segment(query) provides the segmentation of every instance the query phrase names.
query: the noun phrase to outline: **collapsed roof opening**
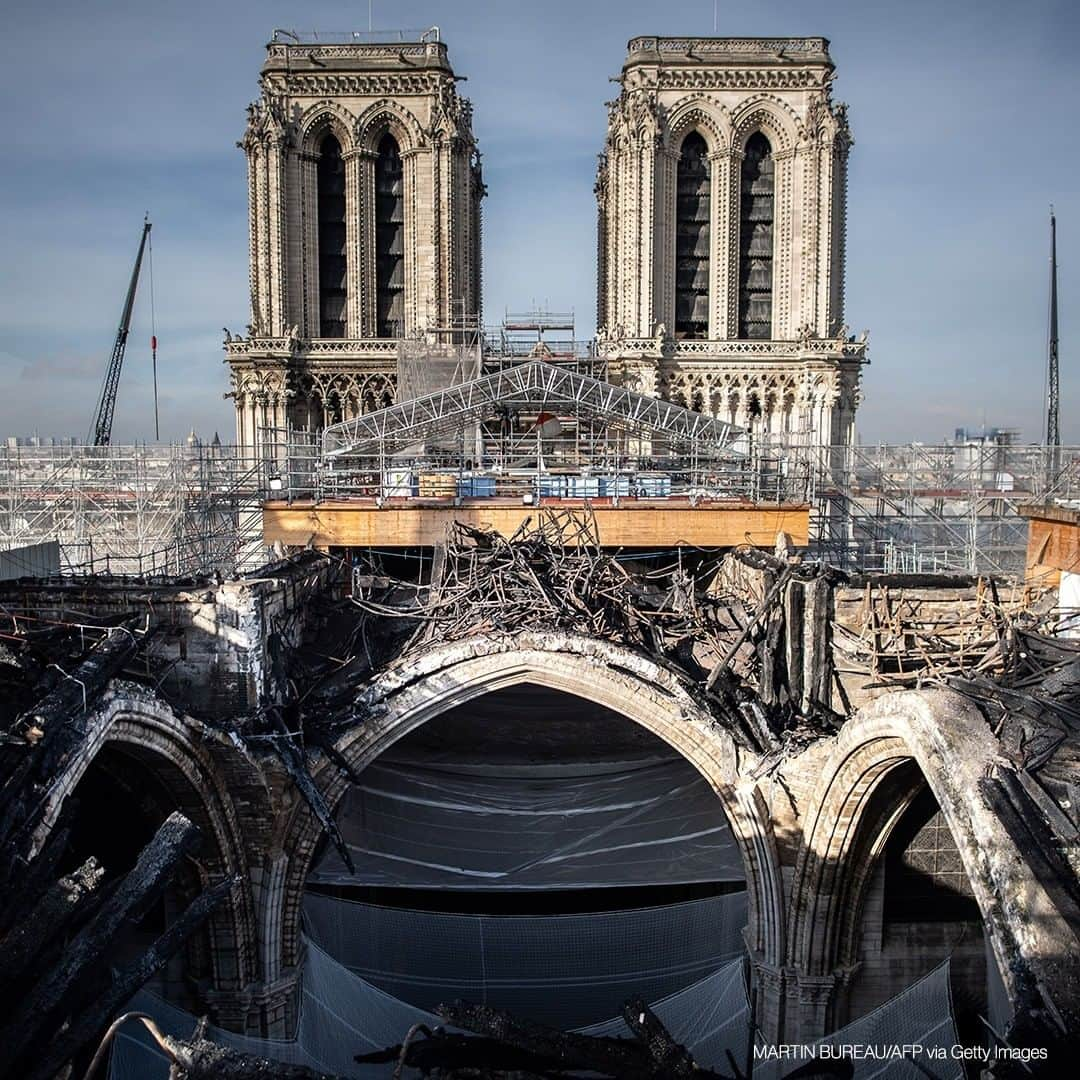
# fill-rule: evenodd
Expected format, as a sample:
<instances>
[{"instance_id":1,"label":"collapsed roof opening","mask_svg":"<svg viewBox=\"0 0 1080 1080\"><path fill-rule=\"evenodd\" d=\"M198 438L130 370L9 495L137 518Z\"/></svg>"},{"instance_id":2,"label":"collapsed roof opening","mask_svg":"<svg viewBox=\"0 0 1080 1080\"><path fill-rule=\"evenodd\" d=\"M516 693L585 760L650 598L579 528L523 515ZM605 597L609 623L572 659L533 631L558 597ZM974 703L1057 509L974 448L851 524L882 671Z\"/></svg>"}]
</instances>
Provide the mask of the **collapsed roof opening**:
<instances>
[{"instance_id":1,"label":"collapsed roof opening","mask_svg":"<svg viewBox=\"0 0 1080 1080\"><path fill-rule=\"evenodd\" d=\"M357 871L351 875L336 850L326 842L309 878L309 886L332 887L337 894L412 907L505 914L527 912L541 914L659 904L742 889L746 874L719 799L695 767L658 737L603 705L546 687L525 683L493 692L445 712L397 742L359 775L340 803L337 818Z\"/></svg>"},{"instance_id":2,"label":"collapsed roof opening","mask_svg":"<svg viewBox=\"0 0 1080 1080\"><path fill-rule=\"evenodd\" d=\"M651 999L684 989L742 954L747 908L744 868L719 798L695 767L655 735L603 705L543 686L524 683L494 691L448 710L398 741L361 772L338 806L337 821L357 870L351 875L336 850L326 844L308 879L304 922L311 941L351 972L408 1005L426 1010L453 998L488 1001L566 1028L609 1018L629 993L645 993Z\"/></svg>"}]
</instances>

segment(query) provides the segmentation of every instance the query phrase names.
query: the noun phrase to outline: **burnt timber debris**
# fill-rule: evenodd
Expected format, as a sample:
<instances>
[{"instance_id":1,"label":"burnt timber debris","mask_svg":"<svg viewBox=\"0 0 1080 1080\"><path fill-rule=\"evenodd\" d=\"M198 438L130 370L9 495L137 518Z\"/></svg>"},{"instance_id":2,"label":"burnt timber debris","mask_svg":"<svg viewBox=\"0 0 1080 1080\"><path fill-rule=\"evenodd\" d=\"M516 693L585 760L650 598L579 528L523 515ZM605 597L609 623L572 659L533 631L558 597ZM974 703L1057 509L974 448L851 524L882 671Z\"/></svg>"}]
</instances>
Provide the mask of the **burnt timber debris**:
<instances>
[{"instance_id":1,"label":"burnt timber debris","mask_svg":"<svg viewBox=\"0 0 1080 1080\"><path fill-rule=\"evenodd\" d=\"M757 753L778 750L782 739L835 729L840 716L831 709L827 674L815 667L804 690L803 665L823 658L806 655L807 634L823 628L827 612L815 599L831 571L819 564L802 565L798 558L771 558L749 547L731 556L767 585L763 602L755 607L753 594L728 590L721 568L725 557L717 552L673 553L671 562L657 566L602 550L591 513L543 508L509 537L457 523L448 529L445 546L436 551L428 587L388 579L379 566L358 567L353 601L369 618L402 620L413 628L398 656L439 643L480 634L505 635L528 629L578 633L628 646L670 669ZM785 665L774 662L781 636L797 675L798 697L793 696ZM794 594L800 614L809 612L810 625L799 619L784 627L782 602Z\"/></svg>"},{"instance_id":2,"label":"burnt timber debris","mask_svg":"<svg viewBox=\"0 0 1080 1080\"><path fill-rule=\"evenodd\" d=\"M746 1074L729 1053L729 1071L719 1072L700 1067L686 1048L677 1043L643 999L634 996L623 1005L622 1019L631 1037L592 1036L562 1031L519 1018L505 1010L459 1001L438 1007L437 1014L452 1031L416 1025L399 1045L355 1058L359 1062L372 1064L393 1062L419 1070L422 1075L448 1080L485 1077L550 1078L581 1076L611 1077L620 1080L672 1080L688 1076L704 1080L742 1080ZM834 1077L843 1080L852 1075L851 1062L811 1063L812 1068L796 1067L784 1074L784 1080L797 1080L802 1076Z\"/></svg>"},{"instance_id":3,"label":"burnt timber debris","mask_svg":"<svg viewBox=\"0 0 1080 1080\"><path fill-rule=\"evenodd\" d=\"M568 1033L517 1018L507 1011L460 1001L438 1007L437 1015L456 1031L416 1025L406 1033L401 1044L354 1058L361 1065L395 1064L395 1078L405 1066L435 1080L550 1080L580 1076L608 1077L614 1080L670 1080L689 1076L702 1080L743 1080L746 1075L729 1055L730 1073L701 1068L686 1048L676 1043L659 1019L640 998L630 998L623 1007L623 1019L632 1038L595 1036ZM117 1031L126 1023L142 1022L169 1061L175 1080L330 1080L344 1079L300 1065L287 1065L226 1048L207 1039L205 1017L188 1040L162 1033L152 1018L140 1013L125 1013L109 1027L91 1063L86 1080L92 1079ZM850 1061L826 1061L796 1067L785 1073L783 1080L824 1077L846 1080L854 1073Z\"/></svg>"},{"instance_id":4,"label":"burnt timber debris","mask_svg":"<svg viewBox=\"0 0 1080 1080\"><path fill-rule=\"evenodd\" d=\"M199 830L179 813L168 818L125 878L109 882L94 859L60 870L76 797L54 787L66 764L86 750L91 712L116 686L134 686L165 701L205 739L226 739L258 767L281 770L347 860L348 854L312 769L320 757L352 775L335 745L342 732L379 718L381 703L364 692L377 674L396 668L407 679L413 658L434 644L531 631L576 634L617 643L668 670L758 764L757 776L840 729L854 710L895 689L944 686L977 705L1000 749L1000 762L980 782L982 794L1030 860L1031 871L1068 913L1078 911L1080 642L1061 635L1060 613L1042 595L974 576L856 575L798 558L781 540L776 552L681 549L652 558L601 549L589 513L542 509L510 537L455 523L431 560L408 566L372 554L349 563L336 556L304 551L241 581L95 579L4 583L0 595L0 959L5 975L0 1074L51 1078L93 1048L129 996L189 940L236 884L228 878L211 882L133 965L105 973L102 967L123 921L146 909L182 862L199 859ZM490 1062L534 1053L497 1033L518 1030L510 1024L468 1024L448 1006L444 1019L474 1032L478 1042L464 1047L444 1033L419 1034L396 1049L406 1060L431 1062L432 1075L507 1075ZM191 653L226 624L249 629L252 646L242 676L208 688L183 672L200 670ZM199 1036L174 1046L176 1076L305 1076L284 1066L253 1065ZM1021 1043L1063 1038L1054 1006L1034 981L1007 1037ZM468 1059L470 1072L444 1070L449 1062Z\"/></svg>"}]
</instances>

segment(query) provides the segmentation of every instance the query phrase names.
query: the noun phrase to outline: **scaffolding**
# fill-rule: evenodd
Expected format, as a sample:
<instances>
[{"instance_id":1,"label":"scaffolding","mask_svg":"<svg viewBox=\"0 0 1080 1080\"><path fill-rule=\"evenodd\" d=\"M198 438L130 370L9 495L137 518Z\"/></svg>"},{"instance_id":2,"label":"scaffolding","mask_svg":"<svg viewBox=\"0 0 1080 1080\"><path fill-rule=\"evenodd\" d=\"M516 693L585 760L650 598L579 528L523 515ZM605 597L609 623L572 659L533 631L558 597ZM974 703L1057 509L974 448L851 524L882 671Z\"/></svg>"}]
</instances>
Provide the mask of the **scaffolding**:
<instances>
[{"instance_id":1,"label":"scaffolding","mask_svg":"<svg viewBox=\"0 0 1080 1080\"><path fill-rule=\"evenodd\" d=\"M600 379L606 378L606 358L598 353L595 340L578 340L575 331L575 317L573 312L555 312L542 309L515 313L507 311L500 327L487 332L484 347L484 373L498 372L527 358L542 359L549 363Z\"/></svg>"},{"instance_id":2,"label":"scaffolding","mask_svg":"<svg viewBox=\"0 0 1080 1080\"><path fill-rule=\"evenodd\" d=\"M1077 503L1080 498L1080 447L1051 448L1044 445L973 441L939 445L911 444L800 449L795 453L806 456L805 474L810 477L811 535L817 555L844 567L891 572L965 572L1022 578L1026 560L1027 522L1017 511L1022 504Z\"/></svg>"},{"instance_id":3,"label":"scaffolding","mask_svg":"<svg viewBox=\"0 0 1080 1080\"><path fill-rule=\"evenodd\" d=\"M0 550L54 540L59 542L64 573L133 575L143 577L242 572L266 560L261 541L261 499L266 486L264 460L239 453L236 448L192 441L179 445L0 447Z\"/></svg>"},{"instance_id":4,"label":"scaffolding","mask_svg":"<svg viewBox=\"0 0 1080 1080\"><path fill-rule=\"evenodd\" d=\"M965 572L1019 579L1025 567L1027 524L1017 508L1030 503L1080 504L1080 448L979 442L814 448L789 440L732 440L733 431L703 416L687 428L681 409L666 429L660 413L641 414L630 400L627 415L563 402L545 413L534 404L513 422L501 410L514 395L496 394L483 406L463 402L452 423L448 410L397 417L417 424L389 431L385 414L357 443L330 434L326 448L309 432L263 430L258 453L221 445L1 447L0 452L0 550L58 540L64 573L154 576L240 573L257 568L269 555L261 539L262 502L362 498L388 505L415 498L456 503L502 497L554 505L673 499L811 505L811 554L846 569L888 572ZM581 394L588 407L594 388L560 371ZM610 387L600 404L619 406L618 388ZM433 433L438 441L417 447L416 439Z\"/></svg>"}]
</instances>

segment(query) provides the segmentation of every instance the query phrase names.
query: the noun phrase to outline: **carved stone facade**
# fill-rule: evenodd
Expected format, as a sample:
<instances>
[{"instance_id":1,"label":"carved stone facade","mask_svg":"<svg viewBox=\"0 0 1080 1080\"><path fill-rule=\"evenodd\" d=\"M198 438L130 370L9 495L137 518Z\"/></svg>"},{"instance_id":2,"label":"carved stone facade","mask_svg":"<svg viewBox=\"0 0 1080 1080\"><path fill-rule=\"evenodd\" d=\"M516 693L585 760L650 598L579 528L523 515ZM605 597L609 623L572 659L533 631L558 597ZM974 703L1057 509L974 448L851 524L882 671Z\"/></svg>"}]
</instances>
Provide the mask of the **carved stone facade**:
<instances>
[{"instance_id":1,"label":"carved stone facade","mask_svg":"<svg viewBox=\"0 0 1080 1080\"><path fill-rule=\"evenodd\" d=\"M618 99L609 104L608 133L598 172L598 338L613 380L717 416L762 435L794 435L814 445L840 445L851 441L862 366L866 361L866 335L855 341L843 321L847 157L852 141L844 105L830 101L834 68L825 38L763 39L641 37L630 40Z\"/></svg>"},{"instance_id":2,"label":"carved stone facade","mask_svg":"<svg viewBox=\"0 0 1080 1080\"><path fill-rule=\"evenodd\" d=\"M607 139L599 170L598 340L611 380L727 420L754 433L823 446L851 442L867 337L853 338L843 320L847 155L852 142L844 106L830 101L834 70L825 39L642 38L631 40L619 98L611 104ZM468 101L458 97L444 42L384 44L272 41L243 140L249 179L251 319L246 337L226 337L240 445L254 446L259 429L289 426L313 430L393 402L397 393L400 341L436 341L450 326L478 325L481 306L480 200L484 192Z\"/></svg>"},{"instance_id":3,"label":"carved stone facade","mask_svg":"<svg viewBox=\"0 0 1080 1080\"><path fill-rule=\"evenodd\" d=\"M248 162L251 313L247 334L238 338L226 331L226 361L230 365L239 445L254 446L260 428L291 426L314 429L391 402L396 390L398 340L420 338L457 320L478 318L481 304L480 203L484 190L468 100L458 95L445 44L435 39L389 44L284 40L280 31L269 45L261 76L261 97L251 107L241 144Z\"/></svg>"}]
</instances>

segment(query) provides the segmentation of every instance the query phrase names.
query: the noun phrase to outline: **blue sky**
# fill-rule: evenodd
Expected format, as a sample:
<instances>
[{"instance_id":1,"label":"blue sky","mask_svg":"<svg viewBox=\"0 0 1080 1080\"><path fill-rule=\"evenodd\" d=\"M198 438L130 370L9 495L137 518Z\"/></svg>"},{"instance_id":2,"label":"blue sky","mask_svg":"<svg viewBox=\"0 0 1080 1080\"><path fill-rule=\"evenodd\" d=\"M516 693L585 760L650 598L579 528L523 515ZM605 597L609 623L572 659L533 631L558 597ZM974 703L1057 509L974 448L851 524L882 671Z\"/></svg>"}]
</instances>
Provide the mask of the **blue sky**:
<instances>
[{"instance_id":1,"label":"blue sky","mask_svg":"<svg viewBox=\"0 0 1080 1080\"><path fill-rule=\"evenodd\" d=\"M854 134L849 193L848 323L871 331L871 356L858 428L863 442L941 439L958 426L1014 425L1035 441L1042 428L1047 305L1048 205L1058 208L1064 439L1080 443L1080 327L1076 319L1080 256L1080 71L1075 58L1080 12L1075 0L846 2L774 0L737 4L720 1L721 35L826 35L839 71L834 96L849 103ZM0 368L0 433L85 434L111 345L144 210L151 211L163 438L179 438L192 427L232 438L233 423L220 347L222 326L241 329L247 321L246 196L243 155L235 148L271 29L366 30L368 3L189 2L8 2L0 44L0 93L9 106L0 193ZM712 33L713 0L670 0L665 5L628 0L444 0L373 0L375 28L440 26L474 109L485 169L485 309L488 322L533 303L577 311L579 337L594 330L595 216L592 183L613 84L631 35ZM140 292L117 408L114 441L153 438L149 365L149 291Z\"/></svg>"}]
</instances>

